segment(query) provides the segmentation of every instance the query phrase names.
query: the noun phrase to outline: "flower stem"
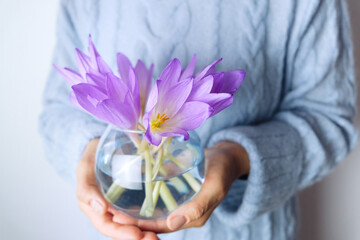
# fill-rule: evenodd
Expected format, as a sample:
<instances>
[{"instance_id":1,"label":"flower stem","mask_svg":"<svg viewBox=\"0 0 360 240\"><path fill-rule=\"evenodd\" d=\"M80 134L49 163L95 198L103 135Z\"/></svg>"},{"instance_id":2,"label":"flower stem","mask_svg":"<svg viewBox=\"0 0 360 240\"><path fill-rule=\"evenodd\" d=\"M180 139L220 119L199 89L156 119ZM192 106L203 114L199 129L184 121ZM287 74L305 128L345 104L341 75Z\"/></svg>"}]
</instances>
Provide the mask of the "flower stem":
<instances>
[{"instance_id":1,"label":"flower stem","mask_svg":"<svg viewBox=\"0 0 360 240\"><path fill-rule=\"evenodd\" d=\"M198 192L200 190L201 186L199 182L188 172L184 174L183 175L183 176L190 186L195 192Z\"/></svg>"},{"instance_id":2,"label":"flower stem","mask_svg":"<svg viewBox=\"0 0 360 240\"><path fill-rule=\"evenodd\" d=\"M139 130L146 131L146 128L140 123L138 123L138 127L141 129Z\"/></svg>"},{"instance_id":3,"label":"flower stem","mask_svg":"<svg viewBox=\"0 0 360 240\"><path fill-rule=\"evenodd\" d=\"M161 148L158 153L154 168L153 169L153 176L152 180L154 180L156 177L164 160L163 149Z\"/></svg>"},{"instance_id":4,"label":"flower stem","mask_svg":"<svg viewBox=\"0 0 360 240\"><path fill-rule=\"evenodd\" d=\"M153 194L153 201L154 207L155 209L158 199L161 185L161 181L157 181L154 187Z\"/></svg>"},{"instance_id":5,"label":"flower stem","mask_svg":"<svg viewBox=\"0 0 360 240\"><path fill-rule=\"evenodd\" d=\"M121 196L125 189L126 188L121 187L121 184L119 180L115 180L115 182L113 182L105 195L105 196L109 202L113 203ZM130 140L134 143L135 147L139 149L140 148L144 145L137 134L129 133L128 132L128 136Z\"/></svg>"},{"instance_id":6,"label":"flower stem","mask_svg":"<svg viewBox=\"0 0 360 240\"><path fill-rule=\"evenodd\" d=\"M198 192L200 190L201 186L199 182L188 172L187 172L183 174L183 176L190 186L195 192ZM166 157L170 158L173 162L181 168L185 168L184 164L178 160L173 156L171 154L167 154Z\"/></svg>"},{"instance_id":7,"label":"flower stem","mask_svg":"<svg viewBox=\"0 0 360 240\"><path fill-rule=\"evenodd\" d=\"M177 208L178 205L177 204L170 191L166 185L163 181L157 181L153 190L153 198L154 208L156 207L159 196L159 194L161 198L169 212L172 211Z\"/></svg>"},{"instance_id":8,"label":"flower stem","mask_svg":"<svg viewBox=\"0 0 360 240\"><path fill-rule=\"evenodd\" d=\"M161 198L163 201L165 205L169 212L170 212L177 208L178 206L169 189L163 181L161 181L160 194Z\"/></svg>"},{"instance_id":9,"label":"flower stem","mask_svg":"<svg viewBox=\"0 0 360 240\"><path fill-rule=\"evenodd\" d=\"M121 196L125 189L119 185L118 180L114 181L108 190L106 194L106 197L109 202L113 203Z\"/></svg>"},{"instance_id":10,"label":"flower stem","mask_svg":"<svg viewBox=\"0 0 360 240\"><path fill-rule=\"evenodd\" d=\"M183 169L186 169L185 165L170 153L167 151L171 143L172 137L163 140L159 146L150 150L149 146L145 138L141 139L137 136L130 134L128 135L138 149L138 154L142 155L145 161L145 198L140 211L140 215L148 218L153 216L159 197L160 196L168 211L170 212L177 208L178 206L170 190L164 181L160 181L152 182L156 178L159 172L164 176L169 175L163 165L164 160L168 158L178 166ZM121 184L117 179L109 188L106 194L106 198L109 202L113 203L122 195L126 188L120 187ZM178 192L183 194L188 192L189 190L186 184L178 177L174 177L169 179L169 180ZM201 186L197 180L188 172L182 175L189 185L195 192L199 191ZM151 156L157 153L156 160Z\"/></svg>"},{"instance_id":11,"label":"flower stem","mask_svg":"<svg viewBox=\"0 0 360 240\"><path fill-rule=\"evenodd\" d=\"M178 192L182 194L186 194L189 193L189 189L185 183L178 177L173 177L175 178L170 178L169 180Z\"/></svg>"},{"instance_id":12,"label":"flower stem","mask_svg":"<svg viewBox=\"0 0 360 240\"><path fill-rule=\"evenodd\" d=\"M174 163L180 167L180 168L185 169L185 165L172 155L171 154L167 154L166 157L170 158Z\"/></svg>"},{"instance_id":13,"label":"flower stem","mask_svg":"<svg viewBox=\"0 0 360 240\"><path fill-rule=\"evenodd\" d=\"M151 157L150 152L148 146L146 146L144 154L145 162L145 197L140 213L141 216L150 217L153 215L154 209L152 191L152 172Z\"/></svg>"},{"instance_id":14,"label":"flower stem","mask_svg":"<svg viewBox=\"0 0 360 240\"><path fill-rule=\"evenodd\" d=\"M163 149L165 142L167 142L168 139L172 137L166 138L168 137L164 137L159 145L160 146L156 146L152 145L153 146L152 150L152 154L153 154L157 153L160 149ZM165 150L167 147L166 145L166 147Z\"/></svg>"}]
</instances>

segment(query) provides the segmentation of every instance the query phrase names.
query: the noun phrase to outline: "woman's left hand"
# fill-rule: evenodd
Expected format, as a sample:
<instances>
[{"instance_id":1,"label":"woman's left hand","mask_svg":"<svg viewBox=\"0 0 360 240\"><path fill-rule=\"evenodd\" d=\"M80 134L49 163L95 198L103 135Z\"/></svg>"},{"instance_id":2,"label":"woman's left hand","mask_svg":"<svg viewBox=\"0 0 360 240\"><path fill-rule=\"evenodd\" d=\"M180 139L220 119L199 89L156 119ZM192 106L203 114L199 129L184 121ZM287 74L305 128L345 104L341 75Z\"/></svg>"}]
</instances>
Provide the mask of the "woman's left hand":
<instances>
[{"instance_id":1,"label":"woman's left hand","mask_svg":"<svg viewBox=\"0 0 360 240\"><path fill-rule=\"evenodd\" d=\"M246 150L240 145L233 142L224 141L219 143L213 147L205 150L205 155L206 171L204 184L198 194L189 202L180 207L170 214L166 219L160 220L133 220L133 224L137 226L144 231L151 231L157 233L161 233L170 232L186 228L195 227L200 227L204 225L214 210L221 202L225 197L233 182L240 177L249 173L250 169L249 159ZM129 220L127 216L118 214L114 214L113 221L120 223L128 222Z\"/></svg>"}]
</instances>

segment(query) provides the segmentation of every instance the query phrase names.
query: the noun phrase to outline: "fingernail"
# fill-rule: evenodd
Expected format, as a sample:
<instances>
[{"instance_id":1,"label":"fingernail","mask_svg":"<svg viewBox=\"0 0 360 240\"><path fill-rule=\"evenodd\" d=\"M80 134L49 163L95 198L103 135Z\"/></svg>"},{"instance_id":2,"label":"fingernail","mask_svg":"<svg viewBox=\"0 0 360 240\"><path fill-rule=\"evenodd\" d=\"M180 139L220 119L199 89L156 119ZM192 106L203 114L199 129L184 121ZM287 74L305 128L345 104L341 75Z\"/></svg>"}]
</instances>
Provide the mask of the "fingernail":
<instances>
[{"instance_id":1,"label":"fingernail","mask_svg":"<svg viewBox=\"0 0 360 240\"><path fill-rule=\"evenodd\" d=\"M101 213L103 212L103 205L99 202L96 200L91 200L90 205L96 212Z\"/></svg>"},{"instance_id":2,"label":"fingernail","mask_svg":"<svg viewBox=\"0 0 360 240\"><path fill-rule=\"evenodd\" d=\"M185 225L186 221L186 218L183 216L176 216L171 219L170 218L169 224L169 228L172 230L176 230L180 228Z\"/></svg>"}]
</instances>

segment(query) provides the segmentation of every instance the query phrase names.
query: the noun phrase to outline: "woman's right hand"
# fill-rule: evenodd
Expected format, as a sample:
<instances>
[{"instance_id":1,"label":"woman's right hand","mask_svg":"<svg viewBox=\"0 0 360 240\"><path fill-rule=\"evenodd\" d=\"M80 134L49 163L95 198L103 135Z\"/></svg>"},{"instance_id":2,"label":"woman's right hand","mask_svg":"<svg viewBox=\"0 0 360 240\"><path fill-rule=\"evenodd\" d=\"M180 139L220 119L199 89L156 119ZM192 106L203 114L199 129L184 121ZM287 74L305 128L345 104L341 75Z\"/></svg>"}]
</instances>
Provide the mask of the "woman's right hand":
<instances>
[{"instance_id":1,"label":"woman's right hand","mask_svg":"<svg viewBox=\"0 0 360 240\"><path fill-rule=\"evenodd\" d=\"M86 148L77 168L77 196L80 209L87 215L94 226L99 232L108 237L121 240L130 239L140 239L157 240L158 238L155 233L147 231L143 231L132 223L135 221L129 221L128 225L127 223L120 224L113 221L113 214L115 210L110 207L101 195L96 182L94 169L96 148L99 140L95 139L90 141Z\"/></svg>"}]
</instances>

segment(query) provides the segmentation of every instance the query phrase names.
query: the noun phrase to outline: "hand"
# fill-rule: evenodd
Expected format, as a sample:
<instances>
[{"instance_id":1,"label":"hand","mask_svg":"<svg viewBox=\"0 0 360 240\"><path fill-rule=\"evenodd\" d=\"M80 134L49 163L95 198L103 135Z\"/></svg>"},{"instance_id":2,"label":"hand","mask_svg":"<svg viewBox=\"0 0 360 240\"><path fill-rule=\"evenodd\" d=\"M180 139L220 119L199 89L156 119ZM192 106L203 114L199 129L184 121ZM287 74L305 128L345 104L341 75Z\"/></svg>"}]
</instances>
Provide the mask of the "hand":
<instances>
[{"instance_id":1,"label":"hand","mask_svg":"<svg viewBox=\"0 0 360 240\"><path fill-rule=\"evenodd\" d=\"M106 236L111 238L124 240L125 239L150 239L148 240L158 239L155 233L140 230L137 226L131 225L131 223L134 219L127 217L130 220L121 224L112 221L115 212L115 210L111 208L103 198L98 188L96 183L94 170L95 164L95 155L98 139L94 139L87 145L82 158L78 165L77 172L77 196L80 209L87 215L94 226L99 232Z\"/></svg>"},{"instance_id":2,"label":"hand","mask_svg":"<svg viewBox=\"0 0 360 240\"><path fill-rule=\"evenodd\" d=\"M205 150L206 173L205 177L205 181L199 193L194 198L194 199L177 209L168 216L167 219L159 220L136 220L120 214L115 214L113 219L115 222L122 223L130 222L143 230L159 233L170 232L186 228L195 227L200 227L204 225L214 210L221 202L224 198L229 190L233 182L240 177L249 173L250 169L249 159L246 151L242 146L236 143L227 141L219 143L212 148Z\"/></svg>"}]
</instances>

